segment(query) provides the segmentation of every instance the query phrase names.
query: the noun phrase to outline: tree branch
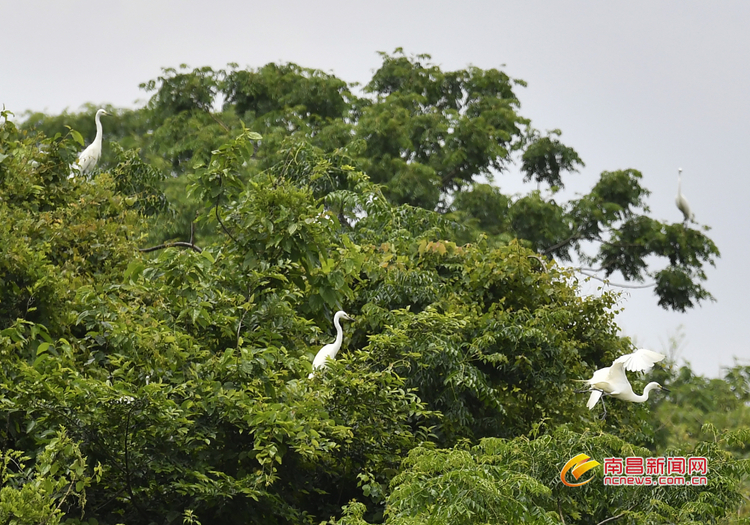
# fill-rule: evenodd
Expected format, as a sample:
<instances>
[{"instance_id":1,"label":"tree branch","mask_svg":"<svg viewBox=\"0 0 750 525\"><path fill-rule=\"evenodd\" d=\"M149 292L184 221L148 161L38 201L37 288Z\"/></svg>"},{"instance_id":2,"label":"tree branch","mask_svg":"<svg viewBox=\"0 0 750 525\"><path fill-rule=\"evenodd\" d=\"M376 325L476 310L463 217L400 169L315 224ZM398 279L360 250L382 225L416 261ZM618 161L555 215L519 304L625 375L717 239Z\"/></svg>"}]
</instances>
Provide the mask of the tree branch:
<instances>
[{"instance_id":1,"label":"tree branch","mask_svg":"<svg viewBox=\"0 0 750 525\"><path fill-rule=\"evenodd\" d=\"M226 234L236 243L238 242L225 226L220 217L219 211L219 207L220 201L223 191L218 194L215 206L215 213L217 220ZM220 186L223 189L223 178L219 174Z\"/></svg>"},{"instance_id":2,"label":"tree branch","mask_svg":"<svg viewBox=\"0 0 750 525\"><path fill-rule=\"evenodd\" d=\"M243 313L239 321L236 335L237 341L236 348L239 348L240 335L243 322L246 315L248 311L247 309L244 309ZM246 303L249 302L251 294L251 289L252 288L248 287L248 292L246 298Z\"/></svg>"},{"instance_id":3,"label":"tree branch","mask_svg":"<svg viewBox=\"0 0 750 525\"><path fill-rule=\"evenodd\" d=\"M624 512L620 514L606 519L598 523L597 525L602 525L608 522L616 520L624 516L625 514Z\"/></svg>"},{"instance_id":4,"label":"tree branch","mask_svg":"<svg viewBox=\"0 0 750 525\"><path fill-rule=\"evenodd\" d=\"M139 252L146 253L170 247L185 247L190 248L199 253L203 252L201 248L191 243L179 241L175 241L177 242L166 243L152 247L141 249L139 249Z\"/></svg>"},{"instance_id":5,"label":"tree branch","mask_svg":"<svg viewBox=\"0 0 750 525\"><path fill-rule=\"evenodd\" d=\"M548 269L547 269L546 265L541 257L534 255L527 255L528 258L536 259L541 265L545 273L548 273Z\"/></svg>"},{"instance_id":6,"label":"tree branch","mask_svg":"<svg viewBox=\"0 0 750 525\"><path fill-rule=\"evenodd\" d=\"M562 524L565 525L565 522L564 517L562 512L560 502L558 498L557 503L558 512L560 517L560 519Z\"/></svg>"},{"instance_id":7,"label":"tree branch","mask_svg":"<svg viewBox=\"0 0 750 525\"><path fill-rule=\"evenodd\" d=\"M45 525L54 514L58 512L67 497L70 493L75 483L75 480L72 480L68 487L66 492L60 500L54 511L53 515L49 515L40 524Z\"/></svg>"},{"instance_id":8,"label":"tree branch","mask_svg":"<svg viewBox=\"0 0 750 525\"><path fill-rule=\"evenodd\" d=\"M230 129L220 120L212 113L209 111L207 111L210 116L227 132L230 132Z\"/></svg>"},{"instance_id":9,"label":"tree branch","mask_svg":"<svg viewBox=\"0 0 750 525\"><path fill-rule=\"evenodd\" d=\"M576 271L586 276L600 281L606 284L622 288L639 289L650 288L656 285L656 283L652 283L644 285L633 285L614 283L610 282L610 281L588 273L584 271L580 268L572 268Z\"/></svg>"},{"instance_id":10,"label":"tree branch","mask_svg":"<svg viewBox=\"0 0 750 525\"><path fill-rule=\"evenodd\" d=\"M224 224L220 217L219 210L219 205L218 200L217 198L217 203L215 207L215 212L217 220L226 234L236 243L237 241L234 237L229 231Z\"/></svg>"},{"instance_id":11,"label":"tree branch","mask_svg":"<svg viewBox=\"0 0 750 525\"><path fill-rule=\"evenodd\" d=\"M540 254L547 255L555 250L560 248L572 242L581 238L580 234L581 233L577 232L568 238L553 245L541 251L540 250Z\"/></svg>"},{"instance_id":12,"label":"tree branch","mask_svg":"<svg viewBox=\"0 0 750 525\"><path fill-rule=\"evenodd\" d=\"M179 241L167 243L164 243L160 245L148 248L139 249L139 252L146 253L170 247L185 247L190 248L198 253L202 253L202 249L194 244L194 234L195 226L194 222L191 222L190 242Z\"/></svg>"},{"instance_id":13,"label":"tree branch","mask_svg":"<svg viewBox=\"0 0 750 525\"><path fill-rule=\"evenodd\" d=\"M132 502L139 514L144 515L144 511L136 498L132 488L129 464L129 444L128 440L130 419L133 407L130 407L127 414L125 430L124 442L125 468L126 486Z\"/></svg>"}]
</instances>

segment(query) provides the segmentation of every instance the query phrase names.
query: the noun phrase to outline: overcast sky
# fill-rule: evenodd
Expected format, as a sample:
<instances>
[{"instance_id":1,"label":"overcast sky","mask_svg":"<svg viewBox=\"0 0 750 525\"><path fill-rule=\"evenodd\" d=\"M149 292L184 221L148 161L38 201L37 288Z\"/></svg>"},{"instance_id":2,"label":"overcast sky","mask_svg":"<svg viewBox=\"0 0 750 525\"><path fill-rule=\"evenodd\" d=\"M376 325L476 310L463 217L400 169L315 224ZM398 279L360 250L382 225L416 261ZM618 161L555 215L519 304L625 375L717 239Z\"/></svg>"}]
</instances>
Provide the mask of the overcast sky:
<instances>
[{"instance_id":1,"label":"overcast sky","mask_svg":"<svg viewBox=\"0 0 750 525\"><path fill-rule=\"evenodd\" d=\"M137 84L158 77L161 68L181 65L223 67L230 62L255 68L271 61L291 62L332 72L348 82L366 82L381 62L376 52L403 47L407 53L427 53L445 69L463 68L470 64L483 68L502 68L512 77L528 81L528 88L519 88L521 111L540 130L560 128L563 141L577 150L587 166L569 179L569 191L588 192L602 170L633 168L644 172L643 184L653 192L648 201L655 218L674 222L682 219L674 204L678 166L684 169L683 193L688 197L698 222L713 228L709 234L722 252L716 268L709 269L707 287L717 299L684 315L659 309L652 290L630 290L623 298L617 324L640 345L660 351L683 324L685 339L680 357L689 361L697 372L715 376L736 357L749 365L746 299L750 290L745 270L750 260L747 156L750 114L750 2L744 1L503 1L279 1L273 2L168 0L83 1L1 0L3 50L0 54L0 103L19 114L28 109L50 112L74 111L87 102L135 108L147 98ZM518 181L507 175L495 181L506 191L522 191Z\"/></svg>"}]
</instances>

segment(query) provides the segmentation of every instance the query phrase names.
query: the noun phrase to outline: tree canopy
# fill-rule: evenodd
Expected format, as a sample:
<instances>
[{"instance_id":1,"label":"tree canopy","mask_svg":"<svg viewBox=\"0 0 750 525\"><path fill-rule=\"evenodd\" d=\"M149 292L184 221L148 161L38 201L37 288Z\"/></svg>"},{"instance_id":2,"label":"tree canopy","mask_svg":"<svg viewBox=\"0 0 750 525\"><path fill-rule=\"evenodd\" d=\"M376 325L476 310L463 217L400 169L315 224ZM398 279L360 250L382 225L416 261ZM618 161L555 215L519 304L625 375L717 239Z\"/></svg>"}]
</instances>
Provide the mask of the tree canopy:
<instances>
[{"instance_id":1,"label":"tree canopy","mask_svg":"<svg viewBox=\"0 0 750 525\"><path fill-rule=\"evenodd\" d=\"M333 75L288 64L270 64L258 69L165 69L162 76L142 86L154 95L143 109L118 111L105 128L105 155L93 177L68 178L70 164L92 130L94 105L80 114L32 115L18 128L4 111L0 139L0 408L4 417L0 515L23 522L68 523L435 523L596 523L618 519L637 524L725 522L742 510L748 464L742 445L748 440L746 400L750 377L742 366L712 382L671 366L656 372L673 393L642 405L612 402L605 421L587 409L575 382L633 348L614 323L617 292L582 295L577 273L561 264L574 256L635 281L653 275L660 304L680 311L711 295L702 287L704 263L712 264L719 251L705 234L684 224L663 224L649 217L640 172L630 169L604 173L590 194L560 205L553 198L565 175L584 165L557 130L542 134L519 114L518 81L497 70L443 71L426 56L408 57L397 49L359 92ZM702 455L710 461L707 487L622 488L617 493L597 480L577 489L560 483L561 465L581 451L600 459L614 455ZM339 308L353 315L339 358L309 380L312 356L331 338L331 318ZM498 177L519 158L525 178L551 188L513 197L475 179ZM696 384L719 398L695 394ZM654 270L654 255L669 262ZM589 241L602 242L592 255Z\"/></svg>"}]
</instances>

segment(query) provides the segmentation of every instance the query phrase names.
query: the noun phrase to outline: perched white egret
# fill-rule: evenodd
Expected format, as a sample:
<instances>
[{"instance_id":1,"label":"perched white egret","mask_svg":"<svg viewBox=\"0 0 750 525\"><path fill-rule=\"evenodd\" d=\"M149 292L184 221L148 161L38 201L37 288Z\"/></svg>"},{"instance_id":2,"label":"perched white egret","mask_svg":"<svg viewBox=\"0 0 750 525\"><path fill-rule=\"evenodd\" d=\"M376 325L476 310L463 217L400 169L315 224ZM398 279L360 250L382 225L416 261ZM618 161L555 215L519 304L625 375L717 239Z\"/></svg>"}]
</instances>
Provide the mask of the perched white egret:
<instances>
[{"instance_id":1,"label":"perched white egret","mask_svg":"<svg viewBox=\"0 0 750 525\"><path fill-rule=\"evenodd\" d=\"M341 347L343 339L343 331L339 320L353 320L353 318L343 311L338 311L334 317L334 323L337 333L335 341L322 347L313 360L313 372L309 374L308 378L313 378L315 370L327 367L327 359L334 360Z\"/></svg>"},{"instance_id":2,"label":"perched white egret","mask_svg":"<svg viewBox=\"0 0 750 525\"><path fill-rule=\"evenodd\" d=\"M604 394L625 401L639 403L645 402L652 390L668 390L656 382L651 382L645 387L642 395L635 394L626 376L626 370L647 373L652 369L655 363L663 360L666 355L643 348L630 354L624 355L616 359L610 367L606 367L595 371L591 379L581 380L590 386L585 392L591 391L591 395L587 403L587 408L592 409ZM603 417L606 417L606 407L602 398L602 403L604 410Z\"/></svg>"},{"instance_id":3,"label":"perched white egret","mask_svg":"<svg viewBox=\"0 0 750 525\"><path fill-rule=\"evenodd\" d=\"M112 116L105 109L99 109L96 114L95 118L96 128L96 135L93 142L79 154L78 158L73 166L73 171L68 178L74 177L76 169L82 174L90 172L96 165L101 156L102 148L102 126L100 120L101 116Z\"/></svg>"},{"instance_id":4,"label":"perched white egret","mask_svg":"<svg viewBox=\"0 0 750 525\"><path fill-rule=\"evenodd\" d=\"M691 211L689 204L687 200L681 191L681 176L682 168L678 168L678 191L675 202L677 207L682 213L684 217L684 221L686 224L688 220L694 220L694 215Z\"/></svg>"}]
</instances>

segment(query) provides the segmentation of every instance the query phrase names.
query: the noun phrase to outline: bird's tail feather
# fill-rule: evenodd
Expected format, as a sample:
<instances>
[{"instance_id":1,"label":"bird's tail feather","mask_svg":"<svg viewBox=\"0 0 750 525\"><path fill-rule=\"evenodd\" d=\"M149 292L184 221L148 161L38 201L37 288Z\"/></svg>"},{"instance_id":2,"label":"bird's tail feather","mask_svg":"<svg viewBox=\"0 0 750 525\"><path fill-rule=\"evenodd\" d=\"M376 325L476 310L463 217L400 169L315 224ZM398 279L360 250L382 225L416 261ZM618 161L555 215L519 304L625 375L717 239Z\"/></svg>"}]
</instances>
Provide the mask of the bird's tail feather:
<instances>
[{"instance_id":1,"label":"bird's tail feather","mask_svg":"<svg viewBox=\"0 0 750 525\"><path fill-rule=\"evenodd\" d=\"M595 391L592 391L591 395L587 403L587 408L592 409L597 403L601 397L602 395L602 391L598 390L593 390Z\"/></svg>"}]
</instances>

